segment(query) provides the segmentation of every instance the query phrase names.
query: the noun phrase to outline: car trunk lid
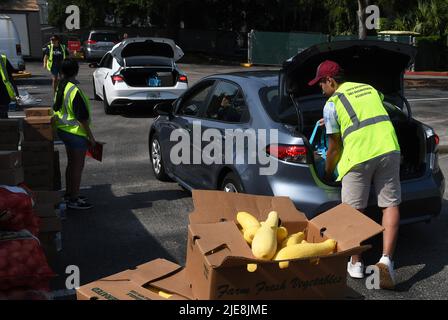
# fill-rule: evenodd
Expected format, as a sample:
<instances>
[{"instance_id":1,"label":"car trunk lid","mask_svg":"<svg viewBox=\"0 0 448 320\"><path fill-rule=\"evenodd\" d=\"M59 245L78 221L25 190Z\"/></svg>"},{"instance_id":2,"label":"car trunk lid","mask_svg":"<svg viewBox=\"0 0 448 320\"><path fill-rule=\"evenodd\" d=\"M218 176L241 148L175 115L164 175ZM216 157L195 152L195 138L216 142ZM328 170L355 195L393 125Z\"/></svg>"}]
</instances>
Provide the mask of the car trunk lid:
<instances>
[{"instance_id":1,"label":"car trunk lid","mask_svg":"<svg viewBox=\"0 0 448 320\"><path fill-rule=\"evenodd\" d=\"M279 79L279 87L283 96L292 94L297 98L321 93L319 86L309 86L308 82L314 78L319 64L326 60L332 60L340 64L344 71L346 79L352 82L368 83L386 95L403 95L403 85L404 71L414 59L417 52L416 48L402 43L379 41L356 40L358 41L342 41L315 45L301 52L284 62Z\"/></svg>"}]
</instances>

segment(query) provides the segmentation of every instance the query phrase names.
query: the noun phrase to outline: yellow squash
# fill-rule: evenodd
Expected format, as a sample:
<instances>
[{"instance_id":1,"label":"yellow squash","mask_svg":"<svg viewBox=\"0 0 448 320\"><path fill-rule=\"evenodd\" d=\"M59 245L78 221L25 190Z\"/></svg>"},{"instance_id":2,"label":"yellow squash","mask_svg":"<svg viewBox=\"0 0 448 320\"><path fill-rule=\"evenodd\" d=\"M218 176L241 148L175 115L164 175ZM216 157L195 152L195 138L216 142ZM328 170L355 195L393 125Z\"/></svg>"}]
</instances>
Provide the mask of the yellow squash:
<instances>
[{"instance_id":1,"label":"yellow squash","mask_svg":"<svg viewBox=\"0 0 448 320\"><path fill-rule=\"evenodd\" d=\"M299 232L289 236L281 242L281 248L283 248L287 246L298 244L305 240L305 235L303 232Z\"/></svg>"},{"instance_id":2,"label":"yellow squash","mask_svg":"<svg viewBox=\"0 0 448 320\"><path fill-rule=\"evenodd\" d=\"M278 219L278 213L274 211L271 211L268 216L267 220L263 224L257 231L253 239L252 244L252 252L255 257L259 259L266 260L271 260L274 256L276 252L277 248L277 239Z\"/></svg>"},{"instance_id":3,"label":"yellow squash","mask_svg":"<svg viewBox=\"0 0 448 320\"><path fill-rule=\"evenodd\" d=\"M334 239L329 239L325 241L320 243L301 243L285 247L279 251L276 255L273 260L277 261L282 260L287 260L305 258L321 256L326 255L333 253L336 248L337 243ZM279 263L280 270L286 268L290 265L288 261L283 261Z\"/></svg>"},{"instance_id":4,"label":"yellow squash","mask_svg":"<svg viewBox=\"0 0 448 320\"><path fill-rule=\"evenodd\" d=\"M255 226L260 227L260 224L258 220L252 215L250 213L241 211L237 213L237 220L238 222L242 227L245 230Z\"/></svg>"}]
</instances>

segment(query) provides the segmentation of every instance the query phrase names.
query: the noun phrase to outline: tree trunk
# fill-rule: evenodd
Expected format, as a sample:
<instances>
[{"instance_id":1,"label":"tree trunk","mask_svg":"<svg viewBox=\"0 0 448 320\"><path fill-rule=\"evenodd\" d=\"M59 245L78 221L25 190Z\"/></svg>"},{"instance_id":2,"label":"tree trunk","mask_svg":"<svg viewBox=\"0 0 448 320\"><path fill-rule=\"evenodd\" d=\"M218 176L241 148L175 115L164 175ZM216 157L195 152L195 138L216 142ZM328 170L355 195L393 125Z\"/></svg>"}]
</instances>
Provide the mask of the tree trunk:
<instances>
[{"instance_id":1,"label":"tree trunk","mask_svg":"<svg viewBox=\"0 0 448 320\"><path fill-rule=\"evenodd\" d=\"M361 40L365 40L367 36L367 31L365 23L366 21L366 8L368 5L368 1L366 0L358 0L358 13L359 33L359 39Z\"/></svg>"}]
</instances>

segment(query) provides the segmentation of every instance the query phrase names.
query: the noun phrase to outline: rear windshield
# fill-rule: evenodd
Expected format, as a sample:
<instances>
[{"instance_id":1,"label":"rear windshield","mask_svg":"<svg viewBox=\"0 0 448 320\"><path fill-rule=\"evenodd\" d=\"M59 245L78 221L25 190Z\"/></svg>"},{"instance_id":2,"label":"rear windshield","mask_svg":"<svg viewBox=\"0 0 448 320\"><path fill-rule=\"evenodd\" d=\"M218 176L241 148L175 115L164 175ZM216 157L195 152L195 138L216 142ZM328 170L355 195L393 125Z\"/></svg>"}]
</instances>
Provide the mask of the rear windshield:
<instances>
[{"instance_id":1,"label":"rear windshield","mask_svg":"<svg viewBox=\"0 0 448 320\"><path fill-rule=\"evenodd\" d=\"M118 36L117 34L105 33L93 33L90 38L92 40L99 42L118 42Z\"/></svg>"},{"instance_id":2,"label":"rear windshield","mask_svg":"<svg viewBox=\"0 0 448 320\"><path fill-rule=\"evenodd\" d=\"M280 104L279 92L278 91L278 86L273 86L271 87L266 87L260 90L260 98L265 109L273 121L295 125L296 125L298 120L297 111L290 97L288 98ZM297 100L303 113L308 115L311 113L320 113L322 116L323 108L327 99L321 95L315 95Z\"/></svg>"}]
</instances>

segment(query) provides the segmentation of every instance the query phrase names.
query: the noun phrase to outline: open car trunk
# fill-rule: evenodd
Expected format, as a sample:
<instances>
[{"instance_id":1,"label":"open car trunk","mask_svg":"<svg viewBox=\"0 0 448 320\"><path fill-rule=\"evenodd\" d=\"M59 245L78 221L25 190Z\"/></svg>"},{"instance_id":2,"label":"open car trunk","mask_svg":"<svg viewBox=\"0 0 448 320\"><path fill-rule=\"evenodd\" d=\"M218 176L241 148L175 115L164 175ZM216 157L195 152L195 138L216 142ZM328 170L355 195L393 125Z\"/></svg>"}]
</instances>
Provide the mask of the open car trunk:
<instances>
[{"instance_id":1,"label":"open car trunk","mask_svg":"<svg viewBox=\"0 0 448 320\"><path fill-rule=\"evenodd\" d=\"M179 74L175 68L172 59L168 58L160 57L135 56L133 57L124 58L124 66L120 72L126 84L132 87L171 87L176 85Z\"/></svg>"},{"instance_id":2,"label":"open car trunk","mask_svg":"<svg viewBox=\"0 0 448 320\"><path fill-rule=\"evenodd\" d=\"M424 174L426 166L426 138L424 130L420 123L403 113L403 109L406 104L403 95L403 76L406 69L414 59L416 54L416 48L401 43L377 41L354 40L320 44L308 48L285 62L280 72L278 90L280 101L276 117L284 124L297 125L298 131L309 139L317 121L323 117L323 108L327 99L322 95L319 85L309 86L308 82L314 78L319 64L326 60L336 61L344 71L346 81L370 84L377 90L383 93L386 97L385 104L396 131L401 149L401 179L405 180L419 177ZM319 177L323 177L324 160L314 152L314 164ZM316 151L315 143L322 141L317 136L311 151Z\"/></svg>"},{"instance_id":3,"label":"open car trunk","mask_svg":"<svg viewBox=\"0 0 448 320\"><path fill-rule=\"evenodd\" d=\"M384 105L390 117L396 132L401 150L400 178L402 181L411 179L418 178L424 175L426 168L426 153L430 152L427 148L427 144L426 137L423 126L417 121L413 119L409 119L399 108L390 103L386 102ZM322 118L323 103L325 103L325 99L318 99L313 101L308 101L303 114L304 120L304 129L302 133L305 137L310 138L317 121ZM323 181L325 162L325 155L319 154L318 149L323 149L321 145L326 143L326 137L321 136L326 134L324 128L318 130L313 142L310 146L313 156L313 161L318 177Z\"/></svg>"}]
</instances>

